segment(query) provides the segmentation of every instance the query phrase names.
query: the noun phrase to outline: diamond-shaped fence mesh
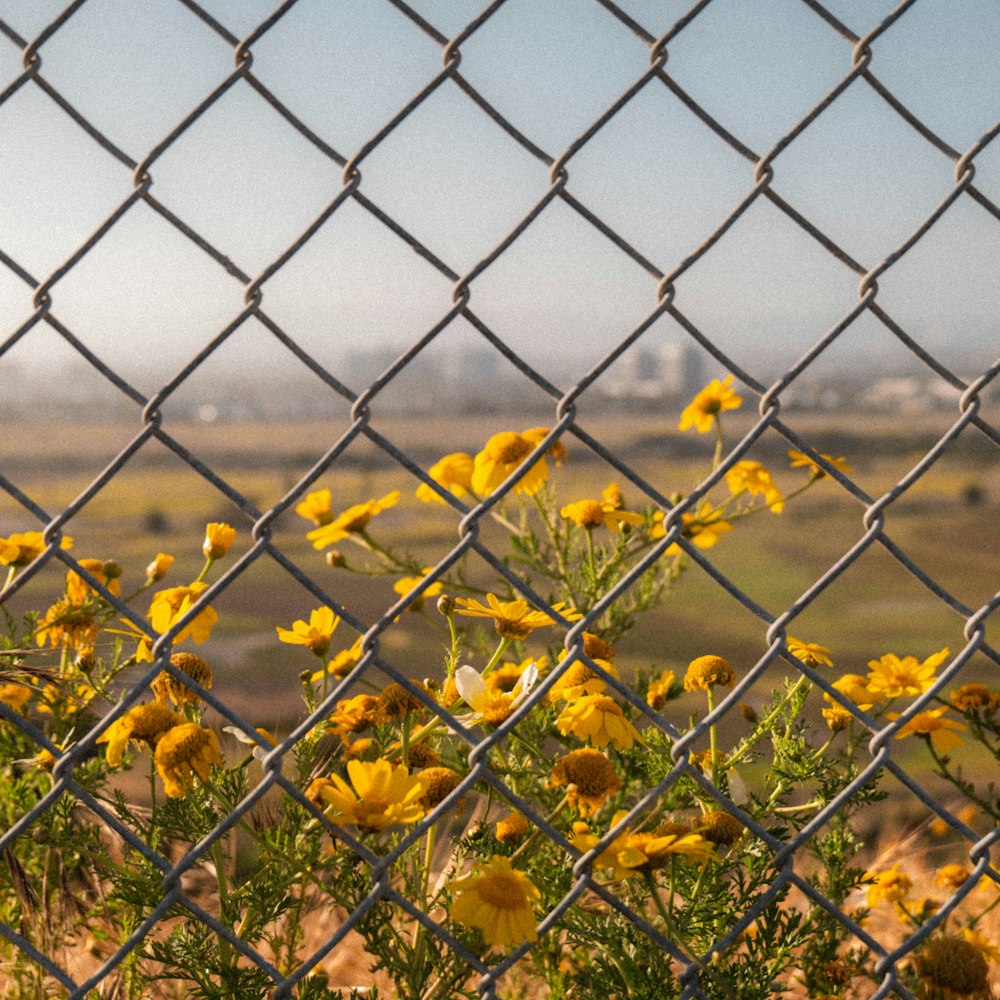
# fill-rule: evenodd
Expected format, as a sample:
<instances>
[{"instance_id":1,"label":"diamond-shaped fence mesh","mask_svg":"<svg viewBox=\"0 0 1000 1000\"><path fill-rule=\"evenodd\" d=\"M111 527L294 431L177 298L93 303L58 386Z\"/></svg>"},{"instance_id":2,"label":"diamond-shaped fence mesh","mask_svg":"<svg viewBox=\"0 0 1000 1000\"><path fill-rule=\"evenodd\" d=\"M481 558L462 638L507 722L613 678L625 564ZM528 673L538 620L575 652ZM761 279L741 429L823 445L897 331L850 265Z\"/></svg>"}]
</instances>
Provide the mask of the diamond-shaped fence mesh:
<instances>
[{"instance_id":1,"label":"diamond-shaped fence mesh","mask_svg":"<svg viewBox=\"0 0 1000 1000\"><path fill-rule=\"evenodd\" d=\"M8 623L22 639L0 657L0 716L10 746L30 744L36 758L2 761L10 826L0 835L4 996L262 996L338 996L379 984L403 997L591 995L572 978L614 934L634 966L617 965L603 995L719 997L726 956L743 955L746 996L980 996L957 980L929 986L913 976L990 866L998 812L988 782L997 730L981 706L948 716L984 739L950 787L927 777L949 769L931 737L957 682L986 680L985 705L1000 656L987 639L996 519L985 482L1000 436L988 404L1000 363L981 360L969 378L906 306L908 290L924 284L945 315L951 282L963 290L963 320L989 313L997 272L986 261L1000 221L988 174L1000 107L986 85L989 127L977 126L971 91L941 124L904 86L967 41L966 61L988 56L972 14L927 0L905 0L855 33L833 4L806 0L771 5L495 1L474 16L458 2L283 3L277 8L164 0L138 14L108 0L78 0L66 6L4 4L0 99L5 173L0 268L6 302L0 362L28 358L39 407L0 467ZM195 831L149 821L179 799L149 780L95 785L93 769L153 690L196 691L213 722L246 735L277 716L275 685L247 637L226 633L238 679L228 686L181 670L171 650L203 629L212 603L230 608L247 636L316 607L332 609L359 641L317 680L281 662L282 676L308 691L306 712L244 750L225 748L232 780L213 771L214 821ZM517 759L522 722L551 708L561 681L578 662L642 732L648 788L586 833L531 796L511 760L546 770L558 748ZM508 716L488 726L430 675L438 647L414 638L414 600L431 616L442 582L525 601L565 632L564 647ZM498 522L519 535L538 468L568 455L622 484L640 526L616 533L623 547L648 537L617 577L592 572L589 604L556 606L546 579L523 572L533 553L500 551ZM866 806L873 831L904 832L903 812L944 822L968 867L945 897L888 933L813 872L813 846L880 780L891 799ZM620 839L666 802L677 818L700 802L735 817L767 876L709 927L658 899L657 876L628 860ZM348 709L391 683L406 706L397 763L430 732L448 737L460 782L389 837L343 812L345 757L365 753ZM675 431L679 408L610 395L665 328L757 407L682 496L663 462L690 469L692 453L622 436L628 426ZM768 708L748 709L776 672L809 684L855 735L856 769L818 804L759 799L752 749L733 720L771 739ZM65 540L104 516L129 552L167 532L166 522L203 488L246 543L160 615L146 614L108 564L79 558ZM879 712L789 643L826 598L862 588L848 632L868 639L898 614L915 629L914 653L952 622L951 648L893 713ZM695 590L633 664L649 671L735 644L754 653L695 717L653 708L587 639L647 587L687 586L656 574L684 562ZM825 492L795 553L773 529L740 567L715 554L710 496L756 460L791 450ZM469 872L468 857L530 857L543 842L564 860L531 912L538 931L485 950L434 894ZM79 715L56 727L50 702L87 652L67 612L17 633L15 621L66 570L109 612L126 665L104 710L81 693ZM828 921L826 966L867 971L866 986L794 975L801 954L783 963L783 981L753 980L754 949L778 909ZM544 416L539 434L510 435L494 481L473 493L425 471L456 434L520 423L498 399L514 384L510 407ZM227 380L265 400L289 362L309 373L305 422L222 426L211 387ZM379 548L366 523L395 503L390 481L429 491L419 517L438 518L416 564ZM359 534L378 567L411 580L386 601L333 550L326 560L285 528L306 500L332 544ZM869 433L886 415L830 395L831 357L858 379L890 348L909 367L907 379L886 380L897 438ZM791 271L770 312L805 334L730 336L771 255ZM547 254L572 241L599 263L571 282L568 301L546 284ZM522 283L538 300L538 329L507 335L508 286ZM463 400L443 374L462 342L475 343L477 375ZM379 943L437 971L407 983L385 964L369 974ZM513 810L534 830L516 850L483 831ZM369 375L344 370L330 349L356 329ZM737 83L742 48L768 42L767 74ZM63 426L64 480L31 473ZM267 899L268 868L298 859L297 885ZM45 852L49 833L77 822L97 839ZM313 493L328 484L345 506L385 494L335 521ZM115 419L109 439L87 440L89 398ZM934 767L896 739L921 718ZM938 485L934 476L958 452L979 476ZM719 738L749 766L741 781L713 755ZM209 777L210 746L194 769L172 779L198 791ZM391 354L363 317L391 324L406 348ZM281 477L255 477L254 461L284 447ZM293 811L308 841L266 838ZM580 332L592 307L604 318L599 351ZM748 222L765 214L775 243L754 247ZM823 419L851 431L851 470ZM532 993L531 962L567 992ZM296 639L325 657L319 618ZM586 540L622 507L606 497ZM168 378L149 362L191 351ZM108 329L87 330L87 289ZM176 416L190 398L205 399L193 424ZM606 878L608 849L633 878ZM186 986L164 970L191 955ZM782 357L777 377L763 377L760 357ZM796 51L793 30L807 31L816 51ZM228 972L193 967L210 951ZM563 308L567 333L541 329ZM707 865L685 869L707 893ZM75 358L69 382L49 361ZM981 817L960 811L963 786ZM588 791L563 772L571 799ZM130 314L135 335L112 328ZM270 932L254 923L271 906Z\"/></svg>"}]
</instances>

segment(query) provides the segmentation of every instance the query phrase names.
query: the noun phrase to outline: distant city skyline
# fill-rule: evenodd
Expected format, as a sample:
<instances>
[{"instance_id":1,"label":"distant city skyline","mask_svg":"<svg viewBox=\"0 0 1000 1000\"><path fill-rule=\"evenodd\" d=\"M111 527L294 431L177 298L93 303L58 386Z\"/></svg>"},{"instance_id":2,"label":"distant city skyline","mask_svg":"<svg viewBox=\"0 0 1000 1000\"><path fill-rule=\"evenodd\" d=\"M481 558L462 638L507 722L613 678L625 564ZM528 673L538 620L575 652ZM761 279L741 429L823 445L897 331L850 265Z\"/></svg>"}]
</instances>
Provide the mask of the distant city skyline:
<instances>
[{"instance_id":1,"label":"distant city skyline","mask_svg":"<svg viewBox=\"0 0 1000 1000\"><path fill-rule=\"evenodd\" d=\"M249 276L261 275L343 190L342 168L299 134L246 81L239 81L150 167L150 194ZM133 191L132 172L101 147L29 79L0 104L0 250L14 266L0 265L0 373L44 365L53 395L76 352L42 321L13 345L8 339L33 315L32 290L15 269L45 282ZM140 200L51 290L51 316L145 395L153 392L243 311L243 284ZM358 192L460 275L470 272L550 189L549 168L501 129L450 79L362 160ZM753 190L755 166L717 136L659 80L650 81L568 161L567 193L665 273L676 266ZM566 389L635 328L656 305L656 279L557 196L505 252L470 283L470 306L475 316L555 386ZM87 0L39 49L42 77L130 158L140 161L233 70L232 47L182 3ZM954 188L954 165L859 78L772 162L774 191L866 268L886 257ZM332 372L358 351L392 357L426 334L451 309L453 280L434 268L358 202L348 199L262 288L262 309L300 347ZM388 0L300 1L252 46L254 76L344 159L353 156L441 70L442 46ZM597 0L509 0L461 45L461 75L534 145L556 158L649 69L649 46ZM675 305L711 342L763 383L804 354L858 301L858 276L761 197L677 283ZM759 157L850 72L853 46L801 0L714 0L670 41L665 69L671 80ZM998 353L1000 221L964 194L909 253L879 278L878 304L918 343L965 377L986 370ZM984 0L947 4L919 0L871 44L870 70L919 120L961 153L1000 120L1000 5ZM192 378L192 386L312 377L260 321L251 317ZM906 374L922 367L882 324L865 314L814 364L813 377L837 378L853 369ZM0 94L23 74L21 47L62 12L63 0L0 0ZM276 9L270 0L206 0L201 6L237 39L248 34ZM480 12L464 0L413 0L409 6L447 39ZM680 0L619 0L619 8L656 38L686 12ZM828 0L826 9L860 37L894 9L890 0ZM428 349L428 362L487 345L480 331L459 316ZM634 348L641 353L693 342L673 318L661 317ZM976 187L1000 205L999 141L976 156ZM717 361L702 353L706 375L722 374Z\"/></svg>"}]
</instances>

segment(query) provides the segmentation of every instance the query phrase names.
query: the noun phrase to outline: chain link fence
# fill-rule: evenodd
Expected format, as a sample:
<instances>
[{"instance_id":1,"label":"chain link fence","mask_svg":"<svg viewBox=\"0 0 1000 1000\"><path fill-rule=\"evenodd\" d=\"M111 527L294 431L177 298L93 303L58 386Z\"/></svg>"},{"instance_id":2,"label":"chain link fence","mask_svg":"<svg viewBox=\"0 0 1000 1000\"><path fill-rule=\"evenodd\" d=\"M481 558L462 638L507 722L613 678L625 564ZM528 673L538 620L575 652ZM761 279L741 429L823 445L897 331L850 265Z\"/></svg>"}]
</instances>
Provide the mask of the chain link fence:
<instances>
[{"instance_id":1,"label":"chain link fence","mask_svg":"<svg viewBox=\"0 0 1000 1000\"><path fill-rule=\"evenodd\" d=\"M276 792L313 810L301 789L281 773L282 760L330 709L348 684L344 683L264 758L264 778L210 836L178 858L164 856L124 825L74 778L100 735L139 700L164 663L159 658L106 718L63 753L28 718L0 702L1 717L58 757L52 790L0 837L5 853L38 828L55 801L72 795L162 873L162 901L85 981L78 981L13 927L0 924L0 934L34 961L69 998L91 996L170 912L180 906L274 980L274 997L292 996L311 967L338 948L372 905L386 900L445 942L479 975L481 996L496 997L498 980L530 949L527 944L492 966L471 952L389 881L394 863L452 802L476 783L492 787L561 844L560 833L491 771L486 755L546 693L568 662L583 657L583 632L675 544L766 629L767 651L712 712L683 734L656 716L624 685L607 678L619 694L674 739L674 771L635 808L638 812L683 777L697 781L773 852L775 877L771 890L719 937L717 951L732 945L777 895L793 888L828 911L877 957L884 980L873 996L911 996L896 968L938 925L932 920L894 952L825 899L793 865L798 851L877 773L887 773L970 842L969 857L978 875L988 871L996 833L981 837L927 792L890 754L891 741L903 725L940 695L975 654L1000 665L1000 654L986 639L987 620L1000 602L1000 594L980 607L968 607L894 541L886 529L887 513L968 430L999 446L1000 431L983 413L983 397L1000 370L1000 361L967 382L927 351L879 302L879 281L955 207L971 201L1000 224L1000 206L975 184L976 162L1000 132L1000 121L966 149L954 149L879 80L875 55L879 41L902 22L917 0L905 0L860 38L817 0L799 0L843 46L843 76L769 150L752 149L688 93L669 71L670 46L717 0L699 0L664 31L654 32L613 0L578 0L609 14L609 29L629 33L648 47L648 63L625 90L563 149L541 149L462 74L463 50L509 2L496 0L450 37L404 0L382 0L405 17L411 31L441 48L441 69L355 150L339 150L310 128L254 71L254 48L286 18L295 18L299 0L287 0L241 39L196 0L176 0L233 51L233 71L148 150L124 150L74 106L74 97L46 79L45 53L89 0L74 0L31 39L0 20L5 45L20 50L23 71L2 85L0 109L34 87L121 168L123 193L119 205L49 274L36 274L0 247L1 267L33 291L33 310L2 342L0 358L45 324L106 380L108 395L124 395L136 409L135 435L74 500L59 509L45 508L2 471L0 485L35 529L43 530L47 547L7 588L10 599L51 564L77 570L131 624L155 641L154 655L169 654L171 639L258 560L270 560L365 637L356 677L377 670L406 686L434 714L442 711L380 652L383 641L414 594L400 600L374 622L358 620L318 576L304 571L272 538L274 523L340 462L353 443L366 440L386 459L434 489L461 518L458 541L427 575L419 590L426 591L466 553L476 554L536 608L547 604L481 540L479 525L524 475L515 471L491 497L469 507L433 483L419 462L381 432L370 417L380 395L460 317L551 401L551 428L522 469L562 439L598 457L665 514L665 537L579 622L547 609L567 630L567 658L508 721L483 740L470 734L469 775L455 792L385 858L352 839L349 845L370 868L370 892L307 963L288 976L229 930L185 891L185 877L267 794ZM158 441L242 512L254 543L200 598L186 617L162 636L58 545L65 529L152 439ZM243 308L151 396L140 391L116 369L115 356L98 356L59 316L59 286L140 202L243 287ZM156 173L159 161L235 87L259 99L259 115L278 116L342 175L342 187L315 219L259 273L248 272L157 197ZM268 284L348 204L362 210L449 281L452 293L436 321L359 394L297 342L268 312ZM263 510L174 435L161 412L169 399L252 318L351 408L349 425L277 503ZM568 390L553 384L506 343L476 312L476 282L558 201L654 280L646 316ZM529 211L483 256L464 271L449 264L365 193L365 163L439 88L450 88L484 112L504 136L547 170ZM709 783L688 760L689 750L726 716L780 657L847 709L872 733L870 763L838 798L786 842L776 838ZM774 615L733 582L681 534L684 518L767 433L806 455L863 509L864 535L786 608ZM642 93L665 89L746 164L746 192L680 261L653 261L572 191L574 158ZM757 418L714 472L678 503L577 422L577 406L591 387L665 315L757 398ZM684 277L758 201L766 201L858 281L857 299L773 384L763 384L706 335L684 310ZM891 724L878 723L833 689L827 677L789 657L785 643L788 626L868 551L880 548L962 621L966 645L952 657L933 687ZM845 94L865 88L954 169L952 189L893 251L880 260L858 261L782 194L779 157ZM824 456L783 418L782 399L863 315L879 323L934 377L961 395L954 422L891 489L875 497ZM683 997L702 997L700 966L592 876L593 852L575 863L573 889L541 919L538 932L556 931L564 914L585 893L594 894L645 931L682 969ZM247 733L255 728L209 689L197 692L223 719Z\"/></svg>"}]
</instances>

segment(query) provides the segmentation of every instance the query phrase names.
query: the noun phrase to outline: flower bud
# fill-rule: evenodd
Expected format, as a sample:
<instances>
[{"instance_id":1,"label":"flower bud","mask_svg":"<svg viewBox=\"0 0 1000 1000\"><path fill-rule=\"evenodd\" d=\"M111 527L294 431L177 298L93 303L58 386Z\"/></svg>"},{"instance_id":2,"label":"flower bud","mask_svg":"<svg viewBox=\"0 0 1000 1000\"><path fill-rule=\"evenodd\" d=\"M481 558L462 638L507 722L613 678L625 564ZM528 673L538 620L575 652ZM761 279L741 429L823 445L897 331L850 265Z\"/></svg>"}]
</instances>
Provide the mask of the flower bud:
<instances>
[{"instance_id":1,"label":"flower bud","mask_svg":"<svg viewBox=\"0 0 1000 1000\"><path fill-rule=\"evenodd\" d=\"M219 522L213 522L206 525L206 533L203 545L203 553L207 559L216 560L224 557L228 552L235 538L236 530L228 524Z\"/></svg>"},{"instance_id":2,"label":"flower bud","mask_svg":"<svg viewBox=\"0 0 1000 1000\"><path fill-rule=\"evenodd\" d=\"M148 581L156 582L162 579L168 572L174 560L173 556L162 553L158 553L153 561L146 567L146 576Z\"/></svg>"},{"instance_id":3,"label":"flower bud","mask_svg":"<svg viewBox=\"0 0 1000 1000\"><path fill-rule=\"evenodd\" d=\"M450 617L454 614L455 608L455 602L453 598L443 593L438 599L436 606L439 613L446 617Z\"/></svg>"},{"instance_id":4,"label":"flower bud","mask_svg":"<svg viewBox=\"0 0 1000 1000\"><path fill-rule=\"evenodd\" d=\"M114 560L107 560L102 563L102 572L108 581L122 577L123 570L120 564Z\"/></svg>"},{"instance_id":5,"label":"flower bud","mask_svg":"<svg viewBox=\"0 0 1000 1000\"><path fill-rule=\"evenodd\" d=\"M328 566L335 568L346 566L346 558L339 550L331 549L325 553L325 559Z\"/></svg>"}]
</instances>

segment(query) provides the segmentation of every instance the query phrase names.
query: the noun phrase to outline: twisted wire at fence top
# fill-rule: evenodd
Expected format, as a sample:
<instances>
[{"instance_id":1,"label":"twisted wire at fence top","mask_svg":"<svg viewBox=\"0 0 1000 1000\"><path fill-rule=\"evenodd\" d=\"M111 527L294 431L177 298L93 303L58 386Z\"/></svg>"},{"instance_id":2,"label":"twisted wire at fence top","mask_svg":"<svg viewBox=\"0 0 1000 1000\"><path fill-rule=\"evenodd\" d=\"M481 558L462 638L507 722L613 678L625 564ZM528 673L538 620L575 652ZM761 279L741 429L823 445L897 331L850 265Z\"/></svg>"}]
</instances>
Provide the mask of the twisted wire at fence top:
<instances>
[{"instance_id":1,"label":"twisted wire at fence top","mask_svg":"<svg viewBox=\"0 0 1000 1000\"><path fill-rule=\"evenodd\" d=\"M463 45L509 1L495 0L451 39L402 0L385 0L442 49L442 69L348 158L308 127L252 70L254 45L298 4L287 0L241 40L194 0L177 0L234 51L234 69L140 160L130 156L88 120L42 73L44 46L88 0L74 0L31 41L0 20L0 32L22 50L23 72L0 92L0 106L29 83L37 87L97 144L131 173L133 188L101 225L52 273L39 280L0 248L0 264L34 290L34 312L0 346L1 357L42 321L142 411L142 427L70 505L53 515L1 474L0 486L44 527L48 549L13 582L12 594L56 558L72 568L154 643L154 663L120 705L57 762L53 790L0 839L0 849L24 834L64 792L76 796L164 873L164 900L86 982L78 983L5 924L0 929L76 997L82 997L122 961L174 903L184 906L275 980L275 996L288 996L310 967L331 951L377 901L391 900L459 953L481 976L480 993L492 998L498 978L526 952L527 944L493 967L463 948L443 927L391 888L387 877L394 861L464 789L484 780L570 854L579 855L529 804L513 793L484 765L485 752L539 702L566 664L580 659L656 725L670 727L583 652L582 632L672 545L678 545L727 592L767 626L768 650L729 696L674 745L675 767L596 848L575 860L573 888L539 925L548 930L585 890L596 893L682 963L683 997L704 997L698 985L699 961L691 959L591 877L591 862L627 822L683 775L694 780L773 850L777 875L771 889L716 943L722 948L734 941L775 895L792 885L826 908L880 958L885 978L876 995L911 995L895 976L894 965L947 917L947 907L892 954L824 898L792 868L794 853L880 768L888 769L930 808L972 841L974 833L935 801L891 759L886 742L978 652L1000 664L1000 654L985 641L985 621L1000 602L1000 594L979 609L967 607L906 554L885 532L885 513L969 426L1000 446L1000 432L980 414L980 394L1000 373L1000 360L968 385L918 344L878 302L878 280L965 195L1000 221L1000 208L974 184L975 159L1000 132L1000 121L966 151L955 150L915 115L872 73L873 45L916 1L905 0L862 38L856 35L816 0L801 1L851 46L850 68L838 83L763 155L757 154L693 99L666 70L669 45L713 0L701 0L657 37L612 0L593 0L649 47L649 64L623 93L556 157L529 139L460 72ZM665 538L575 625L548 609L568 630L565 659L506 723L482 741L465 731L471 774L389 856L379 859L339 829L336 833L372 867L372 892L303 967L286 977L185 895L179 879L207 849L275 785L322 820L322 816L280 772L281 759L363 673L376 665L439 716L442 710L380 655L380 638L413 595L402 598L375 623L361 622L271 542L271 527L361 436L432 489L460 515L459 540L426 576L419 589L427 589L464 554L473 550L537 607L546 604L478 539L478 521L512 489L522 473L513 473L494 495L471 509L435 484L415 461L371 424L371 406L386 387L459 316L555 403L555 422L532 456L538 457L563 434L572 436L665 510ZM73 781L73 768L91 751L98 736L136 701L159 669L169 668L170 642L205 606L265 554L363 636L364 655L352 674L264 759L264 778L213 833L174 864L154 852ZM163 637L58 547L62 529L154 437L231 501L252 524L253 545ZM151 397L147 398L74 335L53 311L55 286L141 201L244 286L244 308ZM245 271L155 196L155 162L233 87L247 85L310 145L342 170L343 187L305 230L255 277ZM451 301L439 320L359 395L353 392L297 343L264 309L266 285L348 201L362 208L451 282ZM263 512L164 428L160 409L167 399L252 316L351 408L351 424L278 502ZM656 284L650 313L574 385L561 389L533 370L471 308L475 281L558 199L648 273ZM452 83L512 140L548 169L548 185L525 216L465 274L455 270L364 193L363 162L434 93ZM669 269L652 262L570 190L570 162L636 95L662 85L725 144L753 166L750 189L702 242ZM687 748L727 713L779 655L852 713L873 733L871 765L797 836L785 843L777 841L687 763ZM759 397L759 419L713 473L681 502L674 503L576 422L576 400L665 314ZM784 611L776 615L754 602L681 535L682 518L769 429L806 454L863 507L864 536ZM679 280L762 197L859 279L858 300L774 385L762 385L700 331L677 303ZM860 80L931 146L955 163L954 187L894 251L866 268L776 191L774 162L813 122ZM929 370L961 393L958 419L897 486L876 499L828 462L781 419L781 395L865 312L874 317ZM786 628L814 599L876 543L965 621L966 646L910 709L884 729L787 652ZM193 684L208 705L247 734L255 730L219 698ZM60 754L32 724L0 704L0 713L52 753ZM985 871L991 839L973 846L972 861Z\"/></svg>"}]
</instances>

